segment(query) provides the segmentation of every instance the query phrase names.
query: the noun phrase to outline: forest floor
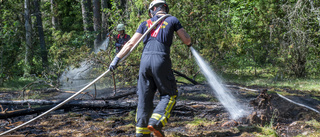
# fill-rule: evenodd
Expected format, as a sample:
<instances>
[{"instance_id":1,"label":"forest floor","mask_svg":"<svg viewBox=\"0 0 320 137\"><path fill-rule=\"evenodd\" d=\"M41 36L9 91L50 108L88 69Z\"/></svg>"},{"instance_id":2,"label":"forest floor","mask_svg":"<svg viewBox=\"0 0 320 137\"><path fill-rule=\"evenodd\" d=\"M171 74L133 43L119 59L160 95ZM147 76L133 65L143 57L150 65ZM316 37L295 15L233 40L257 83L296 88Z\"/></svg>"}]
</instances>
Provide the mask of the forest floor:
<instances>
[{"instance_id":1,"label":"forest floor","mask_svg":"<svg viewBox=\"0 0 320 137\"><path fill-rule=\"evenodd\" d=\"M320 110L320 102L314 96L307 95L303 92L287 89L279 89L259 87L246 87L238 85L229 85L227 86L236 98L238 102L244 106L247 116L234 120L230 119L230 115L225 108L215 97L211 88L207 85L181 85L178 87L179 97L176 105L167 124L163 129L166 136L171 137L234 136L299 136L320 136L320 114L316 112ZM35 137L59 136L63 137L100 136L114 137L131 136L135 136L135 107L119 108L75 108L59 109L7 135ZM31 119L37 116L36 113L31 115L19 116L14 118L0 119L0 133L5 131ZM92 95L96 94L97 99L103 99L113 95L112 89L97 90L97 93L91 91L87 94L78 95L77 99L92 99ZM73 94L69 93L53 92L47 93L42 94L48 94L47 100L60 99L64 99ZM286 93L286 97L295 101L313 108L316 111L292 103L282 98L275 93L278 91L282 93ZM116 99L122 102L136 102L137 98L136 93ZM0 95L3 99L11 99L21 95L19 92L2 92ZM136 91L136 87L124 88L118 89L116 95ZM2 106L4 110L6 107L10 110L18 109L20 106ZM156 104L159 95L157 93L155 103Z\"/></svg>"}]
</instances>

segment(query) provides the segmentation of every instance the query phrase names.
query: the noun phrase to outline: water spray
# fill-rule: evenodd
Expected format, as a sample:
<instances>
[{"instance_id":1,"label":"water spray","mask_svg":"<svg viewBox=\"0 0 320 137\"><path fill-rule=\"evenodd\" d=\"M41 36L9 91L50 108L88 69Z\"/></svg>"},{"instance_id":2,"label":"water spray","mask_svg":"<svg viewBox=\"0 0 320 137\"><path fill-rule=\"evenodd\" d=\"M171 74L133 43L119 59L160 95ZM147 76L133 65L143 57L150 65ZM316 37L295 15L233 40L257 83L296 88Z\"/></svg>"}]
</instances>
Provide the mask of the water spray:
<instances>
[{"instance_id":1,"label":"water spray","mask_svg":"<svg viewBox=\"0 0 320 137\"><path fill-rule=\"evenodd\" d=\"M107 50L107 49L109 45L110 37L108 36L97 49L94 50L94 51L96 54L102 50Z\"/></svg>"},{"instance_id":2,"label":"water spray","mask_svg":"<svg viewBox=\"0 0 320 137\"><path fill-rule=\"evenodd\" d=\"M86 86L68 98L59 104L45 112L34 118L18 126L4 132L0 134L0 136L2 136L11 132L18 129L19 128L28 124L47 114L59 108L81 93L82 92L87 89L95 83L109 72L110 71L109 69L103 73L91 82ZM158 24L161 20L169 16L171 16L170 14L166 14L160 18L147 30L137 42L130 50L126 55L126 56L122 58L120 62L124 60L138 45L143 38Z\"/></svg>"},{"instance_id":3,"label":"water spray","mask_svg":"<svg viewBox=\"0 0 320 137\"><path fill-rule=\"evenodd\" d=\"M59 83L61 83L60 89L69 89L78 90L82 88L91 82L95 77L88 78L88 75L92 73L91 71L93 70L92 63L91 61L86 59L80 63L80 67L69 66L69 68L65 70L59 78ZM101 51L106 51L108 47L110 41L110 37L107 37L102 43L93 50L94 53L97 54Z\"/></svg>"},{"instance_id":4,"label":"water spray","mask_svg":"<svg viewBox=\"0 0 320 137\"><path fill-rule=\"evenodd\" d=\"M190 48L196 60L196 61L202 72L206 78L210 86L214 91L213 93L214 93L217 98L227 110L230 114L232 119L237 119L242 117L246 115L249 111L245 111L244 106L243 106L237 102L233 95L230 93L229 89L224 86L223 85L221 82L222 80L214 73L210 67L192 46L191 48Z\"/></svg>"}]
</instances>

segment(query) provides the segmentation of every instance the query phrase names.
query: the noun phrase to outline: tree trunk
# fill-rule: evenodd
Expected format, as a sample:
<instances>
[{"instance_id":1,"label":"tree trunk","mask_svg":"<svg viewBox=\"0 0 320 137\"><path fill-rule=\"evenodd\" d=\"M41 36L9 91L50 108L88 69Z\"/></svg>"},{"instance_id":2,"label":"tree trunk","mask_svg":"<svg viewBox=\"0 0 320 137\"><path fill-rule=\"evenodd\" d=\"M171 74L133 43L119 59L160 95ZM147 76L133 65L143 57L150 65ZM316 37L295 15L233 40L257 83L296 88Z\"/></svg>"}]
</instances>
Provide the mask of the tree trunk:
<instances>
[{"instance_id":1,"label":"tree trunk","mask_svg":"<svg viewBox=\"0 0 320 137\"><path fill-rule=\"evenodd\" d=\"M51 23L52 21L52 25L55 30L59 29L58 28L58 24L57 13L58 15L56 8L57 10L57 6L55 0L50 0L51 6L52 19Z\"/></svg>"},{"instance_id":2,"label":"tree trunk","mask_svg":"<svg viewBox=\"0 0 320 137\"><path fill-rule=\"evenodd\" d=\"M96 38L94 41L94 49L96 49L99 45L101 42L101 23L100 8L100 1L98 0L93 0L93 14L94 18L93 16L94 27L94 31L97 33Z\"/></svg>"},{"instance_id":3,"label":"tree trunk","mask_svg":"<svg viewBox=\"0 0 320 137\"><path fill-rule=\"evenodd\" d=\"M82 13L83 21L83 26L85 33L85 35L88 35L88 31L89 32L93 31L92 22L90 19L92 18L91 13L90 15L91 4L91 0L81 0ZM88 36L86 36L85 42L87 47L91 48L92 46L92 44L88 38L87 40Z\"/></svg>"},{"instance_id":4,"label":"tree trunk","mask_svg":"<svg viewBox=\"0 0 320 137\"><path fill-rule=\"evenodd\" d=\"M91 0L81 0L82 14L83 19L83 23L84 31L93 31L92 24L92 22L90 20L90 12L91 4Z\"/></svg>"},{"instance_id":5,"label":"tree trunk","mask_svg":"<svg viewBox=\"0 0 320 137\"><path fill-rule=\"evenodd\" d=\"M101 0L102 16L102 39L104 40L106 37L108 29L108 17L106 12L105 11L108 7L109 5L108 4L109 0Z\"/></svg>"},{"instance_id":6,"label":"tree trunk","mask_svg":"<svg viewBox=\"0 0 320 137\"><path fill-rule=\"evenodd\" d=\"M3 70L4 72L3 63L3 46L1 46L0 53L0 86L3 86Z\"/></svg>"},{"instance_id":7,"label":"tree trunk","mask_svg":"<svg viewBox=\"0 0 320 137\"><path fill-rule=\"evenodd\" d=\"M26 46L25 58L24 75L25 76L29 76L31 71L32 57L33 59L31 51L32 47L31 42L32 37L31 34L31 25L30 21L31 21L30 15L30 11L29 8L30 4L29 0L25 0L24 3L25 17L25 21L26 37L26 42L25 46Z\"/></svg>"},{"instance_id":8,"label":"tree trunk","mask_svg":"<svg viewBox=\"0 0 320 137\"><path fill-rule=\"evenodd\" d=\"M38 33L40 41L41 52L42 62L42 66L44 69L47 68L48 63L47 52L45 41L43 29L41 14L39 2L39 0L34 0L35 12L35 13L37 20Z\"/></svg>"}]
</instances>

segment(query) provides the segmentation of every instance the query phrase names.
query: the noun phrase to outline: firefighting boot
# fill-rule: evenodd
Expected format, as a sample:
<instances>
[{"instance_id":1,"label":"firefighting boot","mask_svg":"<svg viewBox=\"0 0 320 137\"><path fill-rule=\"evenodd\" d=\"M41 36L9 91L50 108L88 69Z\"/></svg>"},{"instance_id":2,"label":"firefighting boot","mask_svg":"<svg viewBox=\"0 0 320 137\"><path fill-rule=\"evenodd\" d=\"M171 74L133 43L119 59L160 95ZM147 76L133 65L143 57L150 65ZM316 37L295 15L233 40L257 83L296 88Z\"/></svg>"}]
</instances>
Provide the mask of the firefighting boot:
<instances>
[{"instance_id":1,"label":"firefighting boot","mask_svg":"<svg viewBox=\"0 0 320 137\"><path fill-rule=\"evenodd\" d=\"M149 126L147 128L152 132L154 133L152 134L156 137L164 137L164 132L160 129L162 128L157 128L151 125L147 125Z\"/></svg>"}]
</instances>

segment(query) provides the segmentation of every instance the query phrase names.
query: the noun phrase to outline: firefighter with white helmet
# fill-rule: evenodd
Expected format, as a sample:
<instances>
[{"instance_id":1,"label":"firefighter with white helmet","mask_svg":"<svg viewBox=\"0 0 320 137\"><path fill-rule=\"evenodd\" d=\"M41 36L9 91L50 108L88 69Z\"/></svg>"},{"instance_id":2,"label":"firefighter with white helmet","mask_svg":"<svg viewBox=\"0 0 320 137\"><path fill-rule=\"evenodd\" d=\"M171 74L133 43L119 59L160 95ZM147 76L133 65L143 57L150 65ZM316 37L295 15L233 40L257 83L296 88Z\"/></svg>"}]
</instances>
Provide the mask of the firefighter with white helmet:
<instances>
[{"instance_id":1,"label":"firefighter with white helmet","mask_svg":"<svg viewBox=\"0 0 320 137\"><path fill-rule=\"evenodd\" d=\"M170 55L170 47L171 47L174 34L175 31L183 43L190 47L191 46L191 38L182 26L179 20L173 16L169 16L159 22L158 25L143 39L144 47L141 58L138 83L138 104L136 118L136 137L150 137L151 132L157 137L163 137L165 133L161 130L166 124L170 116L172 110L176 103L176 98L178 94L176 82L172 70ZM141 23L133 37L128 41L110 64L109 68L112 72L116 68L119 61L130 51L143 35L152 25L157 20L169 12L168 6L165 0L153 0L149 7L149 13L150 19ZM155 109L153 109L153 101L156 91L159 91L160 95L160 100Z\"/></svg>"}]
</instances>

